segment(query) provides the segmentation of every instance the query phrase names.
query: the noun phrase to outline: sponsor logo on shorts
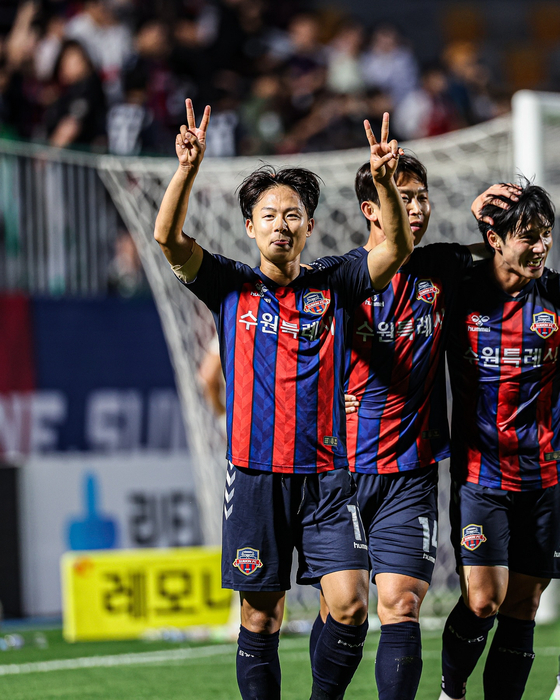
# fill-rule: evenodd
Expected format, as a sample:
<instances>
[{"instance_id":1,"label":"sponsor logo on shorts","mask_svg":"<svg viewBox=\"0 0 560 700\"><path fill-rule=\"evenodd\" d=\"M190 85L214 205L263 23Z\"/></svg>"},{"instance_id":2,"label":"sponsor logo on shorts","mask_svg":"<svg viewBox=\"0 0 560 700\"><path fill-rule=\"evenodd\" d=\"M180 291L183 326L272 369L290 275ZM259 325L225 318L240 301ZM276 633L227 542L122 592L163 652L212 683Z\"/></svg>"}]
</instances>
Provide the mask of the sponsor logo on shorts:
<instances>
[{"instance_id":1,"label":"sponsor logo on shorts","mask_svg":"<svg viewBox=\"0 0 560 700\"><path fill-rule=\"evenodd\" d=\"M484 324L490 320L489 316L481 315L475 313L470 316L467 323L472 325L468 325L468 332L490 332L490 328L486 327Z\"/></svg>"},{"instance_id":2,"label":"sponsor logo on shorts","mask_svg":"<svg viewBox=\"0 0 560 700\"><path fill-rule=\"evenodd\" d=\"M556 552L555 550L554 554L554 558L560 558L560 552Z\"/></svg>"},{"instance_id":3,"label":"sponsor logo on shorts","mask_svg":"<svg viewBox=\"0 0 560 700\"><path fill-rule=\"evenodd\" d=\"M310 289L303 297L304 303L304 312L311 313L315 315L323 315L327 309L330 303L330 299L327 298L321 290Z\"/></svg>"},{"instance_id":4,"label":"sponsor logo on shorts","mask_svg":"<svg viewBox=\"0 0 560 700\"><path fill-rule=\"evenodd\" d=\"M541 338L545 339L551 336L554 332L558 331L558 325L556 321L556 313L544 311L533 315L533 322L529 330L536 332Z\"/></svg>"},{"instance_id":5,"label":"sponsor logo on shorts","mask_svg":"<svg viewBox=\"0 0 560 700\"><path fill-rule=\"evenodd\" d=\"M470 524L462 529L462 538L460 544L470 551L474 551L483 543L487 541L487 539L483 532L482 526L474 524Z\"/></svg>"},{"instance_id":6,"label":"sponsor logo on shorts","mask_svg":"<svg viewBox=\"0 0 560 700\"><path fill-rule=\"evenodd\" d=\"M323 439L323 444L326 446L332 446L336 447L338 444L338 438L333 436L325 436Z\"/></svg>"},{"instance_id":7,"label":"sponsor logo on shorts","mask_svg":"<svg viewBox=\"0 0 560 700\"><path fill-rule=\"evenodd\" d=\"M431 279L419 280L416 286L417 296L416 298L430 304L433 304L437 296L440 292L440 289L433 283Z\"/></svg>"},{"instance_id":8,"label":"sponsor logo on shorts","mask_svg":"<svg viewBox=\"0 0 560 700\"><path fill-rule=\"evenodd\" d=\"M353 542L355 550L356 549L360 549L367 550L367 548L368 548L366 544L362 544L355 542L354 543Z\"/></svg>"},{"instance_id":9,"label":"sponsor logo on shorts","mask_svg":"<svg viewBox=\"0 0 560 700\"><path fill-rule=\"evenodd\" d=\"M423 553L423 559L425 559L429 561L430 563L435 564L435 557L425 553Z\"/></svg>"},{"instance_id":10,"label":"sponsor logo on shorts","mask_svg":"<svg viewBox=\"0 0 560 700\"><path fill-rule=\"evenodd\" d=\"M262 568L263 564L259 557L259 550L249 547L245 547L237 550L237 556L233 564L234 567L239 569L240 572L248 576L255 572L257 569Z\"/></svg>"}]
</instances>

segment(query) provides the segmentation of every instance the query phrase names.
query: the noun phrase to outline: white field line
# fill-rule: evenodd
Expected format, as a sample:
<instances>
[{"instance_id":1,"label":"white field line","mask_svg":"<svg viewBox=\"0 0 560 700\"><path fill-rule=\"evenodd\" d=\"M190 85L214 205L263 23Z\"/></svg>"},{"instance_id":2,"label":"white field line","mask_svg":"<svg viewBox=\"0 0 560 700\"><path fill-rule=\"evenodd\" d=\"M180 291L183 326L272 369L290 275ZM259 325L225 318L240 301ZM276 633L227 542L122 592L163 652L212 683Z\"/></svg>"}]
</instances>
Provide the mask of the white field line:
<instances>
[{"instance_id":1,"label":"white field line","mask_svg":"<svg viewBox=\"0 0 560 700\"><path fill-rule=\"evenodd\" d=\"M236 648L235 644L205 646L204 647L186 648L149 652L143 652L113 655L81 657L72 659L64 659L18 664L0 664L0 675L15 675L66 670L75 670L89 668L114 667L149 664L162 665L192 660L201 661L210 657L223 657L224 662L231 663L233 654ZM536 647L534 653L538 656L557 657L560 653L560 647ZM307 656L307 647L298 652L294 651L282 655L283 661L297 660ZM284 640L281 645L284 649L301 645L301 640ZM425 651L422 658L433 659L440 657L441 651ZM364 652L364 659L375 659L375 652ZM213 663L221 660L214 658Z\"/></svg>"}]
</instances>

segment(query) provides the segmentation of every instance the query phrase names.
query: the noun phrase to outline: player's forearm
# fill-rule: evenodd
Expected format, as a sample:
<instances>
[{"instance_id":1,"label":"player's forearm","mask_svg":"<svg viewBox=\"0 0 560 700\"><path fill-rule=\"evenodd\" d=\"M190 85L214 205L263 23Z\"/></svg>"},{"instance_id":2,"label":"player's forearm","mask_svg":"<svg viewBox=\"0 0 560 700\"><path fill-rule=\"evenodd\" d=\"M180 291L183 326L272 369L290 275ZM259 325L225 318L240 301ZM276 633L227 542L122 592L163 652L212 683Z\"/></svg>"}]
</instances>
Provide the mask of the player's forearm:
<instances>
[{"instance_id":1,"label":"player's forearm","mask_svg":"<svg viewBox=\"0 0 560 700\"><path fill-rule=\"evenodd\" d=\"M198 170L193 168L186 170L180 167L175 173L166 190L155 223L154 237L161 247L169 262L173 265L179 265L187 262L190 257L193 247L193 239L183 233L182 229L188 209L189 198Z\"/></svg>"},{"instance_id":2,"label":"player's forearm","mask_svg":"<svg viewBox=\"0 0 560 700\"><path fill-rule=\"evenodd\" d=\"M401 263L411 254L414 248L414 241L405 205L396 185L393 179L387 184L375 183L380 202L380 206L383 224L383 231L386 237L386 245L389 252L394 255L396 262Z\"/></svg>"}]
</instances>

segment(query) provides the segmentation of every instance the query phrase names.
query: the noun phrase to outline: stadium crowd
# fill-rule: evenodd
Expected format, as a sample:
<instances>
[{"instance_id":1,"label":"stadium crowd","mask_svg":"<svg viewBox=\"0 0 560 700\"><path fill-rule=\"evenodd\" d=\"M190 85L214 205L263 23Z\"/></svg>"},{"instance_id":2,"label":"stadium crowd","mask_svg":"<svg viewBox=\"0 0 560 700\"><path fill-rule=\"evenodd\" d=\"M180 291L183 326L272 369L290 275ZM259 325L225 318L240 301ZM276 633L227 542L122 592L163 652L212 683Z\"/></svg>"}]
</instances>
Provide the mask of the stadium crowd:
<instances>
[{"instance_id":1,"label":"stadium crowd","mask_svg":"<svg viewBox=\"0 0 560 700\"><path fill-rule=\"evenodd\" d=\"M509 109L509 96L498 90L475 42L455 41L447 44L439 62L421 65L412 47L395 26L381 23L369 28L341 11L307 11L304 0L175 0L151 4L130 0L50 0L21 2L8 33L0 39L0 136L47 141L53 145L105 150L117 154L169 154L169 145L183 114L185 94L192 95L197 103L213 105L213 129L207 145L207 156L262 155L334 150L362 146L364 116L379 130L383 111L391 111L394 136L406 140L442 133L489 119Z\"/></svg>"}]
</instances>

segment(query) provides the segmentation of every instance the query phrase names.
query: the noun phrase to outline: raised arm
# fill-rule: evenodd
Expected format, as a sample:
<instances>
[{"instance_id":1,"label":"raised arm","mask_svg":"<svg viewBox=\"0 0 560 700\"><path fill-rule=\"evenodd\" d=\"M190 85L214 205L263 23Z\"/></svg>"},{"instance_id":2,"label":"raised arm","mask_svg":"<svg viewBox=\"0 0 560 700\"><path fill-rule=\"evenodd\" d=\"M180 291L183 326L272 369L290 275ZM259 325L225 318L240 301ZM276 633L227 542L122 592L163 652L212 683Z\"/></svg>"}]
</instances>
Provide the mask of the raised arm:
<instances>
[{"instance_id":1,"label":"raised arm","mask_svg":"<svg viewBox=\"0 0 560 700\"><path fill-rule=\"evenodd\" d=\"M386 239L368 253L368 266L373 286L378 290L386 286L402 264L413 251L414 242L405 205L399 192L394 177L400 153L397 141L388 142L389 126L389 114L385 113L383 117L381 141L377 143L368 120L364 121L365 132L370 146L370 161L372 176L379 197L383 229Z\"/></svg>"},{"instance_id":2,"label":"raised arm","mask_svg":"<svg viewBox=\"0 0 560 700\"><path fill-rule=\"evenodd\" d=\"M518 196L522 191L521 187L512 183L498 183L491 186L477 197L473 202L471 206L471 212L478 221L481 217L481 210L487 204L492 204L505 209L509 208L512 202L518 201ZM490 225L494 224L493 218L487 216L481 219Z\"/></svg>"},{"instance_id":3,"label":"raised arm","mask_svg":"<svg viewBox=\"0 0 560 700\"><path fill-rule=\"evenodd\" d=\"M514 202L518 201L518 196L522 190L520 186L512 183L498 183L491 186L477 197L473 202L471 206L471 211L477 220L481 219L481 210L487 204L492 204L504 209L507 209ZM490 254L485 244L481 243L471 244L467 246L474 260L478 260L488 258ZM495 223L491 217L485 216L482 220L491 226Z\"/></svg>"},{"instance_id":4,"label":"raised arm","mask_svg":"<svg viewBox=\"0 0 560 700\"><path fill-rule=\"evenodd\" d=\"M189 197L199 168L204 156L206 144L206 134L210 117L210 107L206 106L199 128L197 129L192 101L186 99L187 125L182 125L176 139L176 151L179 162L178 167L166 190L156 219L154 235L170 264L176 269L181 268L181 276L188 282L196 277L202 261L202 251L194 239L183 233L182 228L187 213Z\"/></svg>"}]
</instances>

